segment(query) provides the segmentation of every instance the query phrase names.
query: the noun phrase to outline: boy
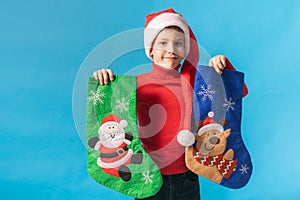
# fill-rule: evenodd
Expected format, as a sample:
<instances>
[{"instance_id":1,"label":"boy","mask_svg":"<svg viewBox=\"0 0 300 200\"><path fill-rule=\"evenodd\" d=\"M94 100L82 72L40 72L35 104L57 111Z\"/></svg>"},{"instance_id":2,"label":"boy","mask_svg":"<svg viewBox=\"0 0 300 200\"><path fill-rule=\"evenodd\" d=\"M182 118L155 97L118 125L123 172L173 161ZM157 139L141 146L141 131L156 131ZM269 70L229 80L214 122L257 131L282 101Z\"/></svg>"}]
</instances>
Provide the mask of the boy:
<instances>
[{"instance_id":1,"label":"boy","mask_svg":"<svg viewBox=\"0 0 300 200\"><path fill-rule=\"evenodd\" d=\"M185 199L194 200L200 200L199 180L197 175L188 170L185 164L184 151L184 147L179 144L177 140L177 134L182 130L191 130L192 97L194 77L196 72L195 67L198 64L199 54L198 46L193 33L183 17L172 9L168 9L147 16L144 32L144 42L146 55L151 59L153 68L151 72L137 76L137 115L139 126L139 136L146 151L158 166L163 177L163 185L159 192L155 195L145 199L154 200L158 199L164 200L168 199L177 200ZM220 75L225 67L234 69L225 56L219 55L210 59L209 65L214 67ZM110 81L114 80L113 72L109 69L102 69L94 72L93 76L102 84L106 84ZM245 86L244 95L246 95L247 91Z\"/></svg>"}]
</instances>

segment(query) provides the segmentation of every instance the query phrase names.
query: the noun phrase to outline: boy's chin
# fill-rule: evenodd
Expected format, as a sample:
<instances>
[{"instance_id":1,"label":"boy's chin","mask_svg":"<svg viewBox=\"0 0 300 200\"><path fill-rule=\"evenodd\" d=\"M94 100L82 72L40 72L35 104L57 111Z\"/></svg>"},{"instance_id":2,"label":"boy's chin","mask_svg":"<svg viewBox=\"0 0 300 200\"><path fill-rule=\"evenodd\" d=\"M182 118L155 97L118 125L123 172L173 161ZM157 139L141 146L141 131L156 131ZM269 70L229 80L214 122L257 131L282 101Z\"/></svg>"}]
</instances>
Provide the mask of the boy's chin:
<instances>
[{"instance_id":1,"label":"boy's chin","mask_svg":"<svg viewBox=\"0 0 300 200\"><path fill-rule=\"evenodd\" d=\"M180 62L179 64L175 63L167 63L160 65L164 68L169 69L175 69L179 66Z\"/></svg>"},{"instance_id":2,"label":"boy's chin","mask_svg":"<svg viewBox=\"0 0 300 200\"><path fill-rule=\"evenodd\" d=\"M166 69L171 69L169 70L173 69L176 69L177 66L169 65L162 65L164 66L160 66Z\"/></svg>"}]
</instances>

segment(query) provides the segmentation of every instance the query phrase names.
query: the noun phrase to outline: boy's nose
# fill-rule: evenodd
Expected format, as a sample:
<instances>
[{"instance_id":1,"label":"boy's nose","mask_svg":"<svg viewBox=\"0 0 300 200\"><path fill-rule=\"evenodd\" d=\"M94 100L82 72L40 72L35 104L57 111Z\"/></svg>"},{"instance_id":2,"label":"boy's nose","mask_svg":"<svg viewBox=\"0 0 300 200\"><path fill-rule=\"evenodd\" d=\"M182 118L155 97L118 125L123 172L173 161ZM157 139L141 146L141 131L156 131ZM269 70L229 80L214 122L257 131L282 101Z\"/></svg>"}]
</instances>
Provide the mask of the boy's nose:
<instances>
[{"instance_id":1,"label":"boy's nose","mask_svg":"<svg viewBox=\"0 0 300 200\"><path fill-rule=\"evenodd\" d=\"M172 53L176 52L175 51L174 45L170 43L167 47L167 51Z\"/></svg>"}]
</instances>

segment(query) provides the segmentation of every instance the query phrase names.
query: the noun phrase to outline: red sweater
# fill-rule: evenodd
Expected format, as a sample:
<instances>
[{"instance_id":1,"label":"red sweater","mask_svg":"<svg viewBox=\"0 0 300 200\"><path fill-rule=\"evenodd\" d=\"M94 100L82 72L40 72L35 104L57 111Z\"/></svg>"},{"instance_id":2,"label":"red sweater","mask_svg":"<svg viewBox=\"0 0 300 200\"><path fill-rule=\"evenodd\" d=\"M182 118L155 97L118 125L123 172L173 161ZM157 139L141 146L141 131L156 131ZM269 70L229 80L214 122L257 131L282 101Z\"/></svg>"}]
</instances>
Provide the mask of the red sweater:
<instances>
[{"instance_id":1,"label":"red sweater","mask_svg":"<svg viewBox=\"0 0 300 200\"><path fill-rule=\"evenodd\" d=\"M148 73L137 76L137 115L139 126L139 136L146 151L158 166L162 174L176 174L188 171L188 169L185 164L185 158L184 151L186 149L177 142L177 136L178 132L185 129L190 130L191 122L191 115L192 103L191 99L192 89L187 87L187 80L185 76L181 74L176 70L163 68L152 63L154 69ZM246 85L244 84L243 96L246 96L248 91ZM228 60L227 67L228 69L235 70L235 69ZM193 84L195 71L189 73L193 75L190 78L190 82Z\"/></svg>"},{"instance_id":2,"label":"red sweater","mask_svg":"<svg viewBox=\"0 0 300 200\"><path fill-rule=\"evenodd\" d=\"M185 119L191 116L185 116L186 108L190 108L192 107L191 103L186 102L183 92L180 73L176 70L163 68L153 64L153 70L146 74L139 75L137 79L137 114L139 125L139 136L143 144L143 146L150 156L158 166L162 174L171 174L182 173L188 170L185 164L184 151L184 147L177 142L177 135L180 130L189 129L189 125L185 124Z\"/></svg>"}]
</instances>

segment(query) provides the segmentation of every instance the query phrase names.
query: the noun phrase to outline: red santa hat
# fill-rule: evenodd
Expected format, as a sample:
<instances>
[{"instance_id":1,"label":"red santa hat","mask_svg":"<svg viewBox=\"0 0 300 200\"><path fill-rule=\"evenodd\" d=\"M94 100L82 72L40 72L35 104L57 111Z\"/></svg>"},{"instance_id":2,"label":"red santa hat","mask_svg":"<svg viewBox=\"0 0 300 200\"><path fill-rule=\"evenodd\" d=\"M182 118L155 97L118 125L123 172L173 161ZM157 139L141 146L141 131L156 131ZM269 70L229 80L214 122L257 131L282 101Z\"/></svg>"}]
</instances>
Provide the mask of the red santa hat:
<instances>
[{"instance_id":1,"label":"red santa hat","mask_svg":"<svg viewBox=\"0 0 300 200\"><path fill-rule=\"evenodd\" d=\"M211 110L208 114L208 115L205 119L202 124L202 127L198 130L198 134L199 136L206 132L208 130L214 129L219 131L221 132L225 131L224 130L223 126L214 121L212 118L214 115L214 114Z\"/></svg>"},{"instance_id":2,"label":"red santa hat","mask_svg":"<svg viewBox=\"0 0 300 200\"><path fill-rule=\"evenodd\" d=\"M180 27L183 31L185 36L185 60L182 66L182 73L190 73L195 74L195 66L197 65L199 58L199 51L197 42L195 37L191 29L184 18L178 13L171 8L166 10L165 10L147 15L146 17L146 21L144 29L144 42L145 52L148 57L152 60L150 53L153 43L158 34L165 28L169 26L176 26ZM190 77L186 77L189 81L191 80ZM192 84L193 86L193 81Z\"/></svg>"},{"instance_id":3,"label":"red santa hat","mask_svg":"<svg viewBox=\"0 0 300 200\"><path fill-rule=\"evenodd\" d=\"M116 123L119 127L123 128L127 127L128 124L126 120L123 120L118 116L114 114L110 114L103 118L103 119L100 125L99 132L105 129L105 127L112 125L116 125Z\"/></svg>"}]
</instances>

